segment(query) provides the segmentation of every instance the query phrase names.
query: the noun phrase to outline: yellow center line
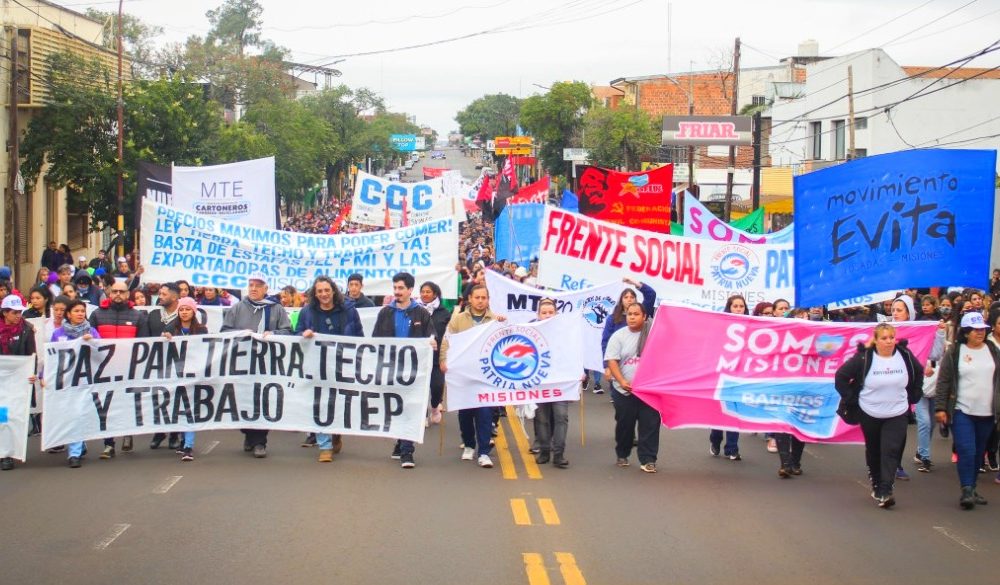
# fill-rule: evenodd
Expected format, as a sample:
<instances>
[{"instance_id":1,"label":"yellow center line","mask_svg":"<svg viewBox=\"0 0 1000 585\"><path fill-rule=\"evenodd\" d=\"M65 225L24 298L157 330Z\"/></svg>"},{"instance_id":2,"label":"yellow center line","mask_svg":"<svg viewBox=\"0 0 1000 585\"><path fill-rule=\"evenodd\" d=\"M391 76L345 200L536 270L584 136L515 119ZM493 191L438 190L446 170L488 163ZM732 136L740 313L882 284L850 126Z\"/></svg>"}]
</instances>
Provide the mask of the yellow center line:
<instances>
[{"instance_id":1,"label":"yellow center line","mask_svg":"<svg viewBox=\"0 0 1000 585\"><path fill-rule=\"evenodd\" d=\"M550 585L550 581L545 568L542 555L538 553L522 553L523 561L525 566L525 570L528 578L529 585Z\"/></svg>"},{"instance_id":2,"label":"yellow center line","mask_svg":"<svg viewBox=\"0 0 1000 585\"><path fill-rule=\"evenodd\" d=\"M525 499L519 498L514 498L509 501L514 518L515 524L519 526L530 526L532 523Z\"/></svg>"},{"instance_id":3,"label":"yellow center line","mask_svg":"<svg viewBox=\"0 0 1000 585\"><path fill-rule=\"evenodd\" d=\"M555 554L565 585L586 585L586 581L576 563L574 555L570 553L556 552Z\"/></svg>"},{"instance_id":4,"label":"yellow center line","mask_svg":"<svg viewBox=\"0 0 1000 585\"><path fill-rule=\"evenodd\" d=\"M560 519L552 500L548 498L538 498L538 505L541 511L544 523L548 525L560 525Z\"/></svg>"},{"instance_id":5,"label":"yellow center line","mask_svg":"<svg viewBox=\"0 0 1000 585\"><path fill-rule=\"evenodd\" d=\"M507 420L511 427L514 440L517 445L520 456L526 470L529 479L542 479L542 474L531 453L529 453L529 447L526 434L514 408L510 406L506 406Z\"/></svg>"},{"instance_id":6,"label":"yellow center line","mask_svg":"<svg viewBox=\"0 0 1000 585\"><path fill-rule=\"evenodd\" d=\"M503 479L512 480L516 480L518 476L511 453L509 452L508 445L502 424L497 426L498 434L495 440L495 445L500 463Z\"/></svg>"}]
</instances>

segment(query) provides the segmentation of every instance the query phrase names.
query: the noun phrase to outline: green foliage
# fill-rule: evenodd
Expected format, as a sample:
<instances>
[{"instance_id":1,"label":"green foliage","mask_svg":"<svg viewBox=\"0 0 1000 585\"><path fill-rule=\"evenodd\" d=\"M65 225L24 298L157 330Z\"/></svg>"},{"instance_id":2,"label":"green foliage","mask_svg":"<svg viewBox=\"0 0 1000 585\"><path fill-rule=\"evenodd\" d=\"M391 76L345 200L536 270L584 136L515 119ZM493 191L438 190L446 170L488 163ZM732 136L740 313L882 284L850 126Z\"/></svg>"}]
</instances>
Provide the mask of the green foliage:
<instances>
[{"instance_id":1,"label":"green foliage","mask_svg":"<svg viewBox=\"0 0 1000 585\"><path fill-rule=\"evenodd\" d=\"M642 157L654 153L659 144L661 131L659 124L655 118L641 110L629 107L616 109L598 107L590 110L585 117L585 146L590 151L590 163L609 168L625 167L626 170L636 170Z\"/></svg>"},{"instance_id":2,"label":"green foliage","mask_svg":"<svg viewBox=\"0 0 1000 585\"><path fill-rule=\"evenodd\" d=\"M583 116L593 103L590 86L582 82L558 82L553 84L547 94L531 96L522 102L520 112L520 125L541 144L539 154L544 167L554 174L558 174L565 166L562 149L580 145L579 135L583 125Z\"/></svg>"},{"instance_id":3,"label":"green foliage","mask_svg":"<svg viewBox=\"0 0 1000 585\"><path fill-rule=\"evenodd\" d=\"M260 45L263 7L255 0L226 0L223 5L215 9L207 11L206 15L212 27L207 36L206 41L213 44L218 43L242 57L247 47Z\"/></svg>"},{"instance_id":4,"label":"green foliage","mask_svg":"<svg viewBox=\"0 0 1000 585\"><path fill-rule=\"evenodd\" d=\"M156 69L152 64L154 51L153 46L153 40L164 32L162 27L148 24L133 15L122 14L122 32L124 52L132 63L132 77L139 77ZM87 8L85 12L86 16L104 23L102 38L102 45L111 48L117 48L118 12L104 11L93 8Z\"/></svg>"},{"instance_id":5,"label":"green foliage","mask_svg":"<svg viewBox=\"0 0 1000 585\"><path fill-rule=\"evenodd\" d=\"M460 132L468 137L477 135L484 140L491 140L497 136L510 136L515 134L522 101L515 97L503 93L497 94L485 95L475 100L456 114L455 119L460 124Z\"/></svg>"},{"instance_id":6,"label":"green foliage","mask_svg":"<svg viewBox=\"0 0 1000 585\"><path fill-rule=\"evenodd\" d=\"M213 149L214 156L212 164L222 164L266 157L276 155L276 149L267 136L259 132L251 125L243 121L233 124L223 125L218 135L216 143Z\"/></svg>"}]
</instances>

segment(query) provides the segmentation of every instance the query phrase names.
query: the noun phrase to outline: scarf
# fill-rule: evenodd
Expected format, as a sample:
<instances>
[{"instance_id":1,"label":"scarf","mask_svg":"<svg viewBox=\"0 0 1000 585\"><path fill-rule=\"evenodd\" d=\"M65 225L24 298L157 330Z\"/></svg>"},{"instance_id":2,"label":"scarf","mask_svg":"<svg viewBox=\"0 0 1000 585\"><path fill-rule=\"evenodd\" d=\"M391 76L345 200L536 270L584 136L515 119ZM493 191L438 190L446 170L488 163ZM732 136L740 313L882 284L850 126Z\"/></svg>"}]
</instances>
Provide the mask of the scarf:
<instances>
[{"instance_id":1,"label":"scarf","mask_svg":"<svg viewBox=\"0 0 1000 585\"><path fill-rule=\"evenodd\" d=\"M168 325L174 321L177 317L177 313L176 309L173 313L167 313L166 308L164 307L160 309L161 315L161 321L163 325Z\"/></svg>"},{"instance_id":2,"label":"scarf","mask_svg":"<svg viewBox=\"0 0 1000 585\"><path fill-rule=\"evenodd\" d=\"M90 323L85 319L80 325L73 325L68 320L64 320L62 327L64 332L69 339L76 339L81 337L86 334L90 333L91 329Z\"/></svg>"},{"instance_id":3,"label":"scarf","mask_svg":"<svg viewBox=\"0 0 1000 585\"><path fill-rule=\"evenodd\" d=\"M6 355L10 355L10 345L14 338L20 334L22 330L22 324L20 320L18 323L12 325L5 322L0 323L0 354Z\"/></svg>"},{"instance_id":4,"label":"scarf","mask_svg":"<svg viewBox=\"0 0 1000 585\"><path fill-rule=\"evenodd\" d=\"M266 298L260 301L254 301L248 298L244 299L252 309L255 315L259 311L263 310L257 329L257 333L263 333L266 331L267 321L269 317L271 307L275 302Z\"/></svg>"},{"instance_id":5,"label":"scarf","mask_svg":"<svg viewBox=\"0 0 1000 585\"><path fill-rule=\"evenodd\" d=\"M440 298L436 298L429 303L417 302L426 309L429 313L433 314L436 309L440 306Z\"/></svg>"}]
</instances>

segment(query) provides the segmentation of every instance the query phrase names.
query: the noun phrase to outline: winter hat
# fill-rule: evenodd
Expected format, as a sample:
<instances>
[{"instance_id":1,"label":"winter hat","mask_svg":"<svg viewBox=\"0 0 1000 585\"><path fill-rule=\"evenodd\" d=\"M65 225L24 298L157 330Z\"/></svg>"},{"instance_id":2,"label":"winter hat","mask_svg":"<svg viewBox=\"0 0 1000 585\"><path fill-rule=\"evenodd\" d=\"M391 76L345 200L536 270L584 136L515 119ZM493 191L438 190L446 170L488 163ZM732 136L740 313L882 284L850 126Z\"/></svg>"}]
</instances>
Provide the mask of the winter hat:
<instances>
[{"instance_id":1,"label":"winter hat","mask_svg":"<svg viewBox=\"0 0 1000 585\"><path fill-rule=\"evenodd\" d=\"M197 303L193 298L189 297L183 297L178 300L177 307L178 309L182 307L187 307L193 310L197 311Z\"/></svg>"},{"instance_id":2,"label":"winter hat","mask_svg":"<svg viewBox=\"0 0 1000 585\"><path fill-rule=\"evenodd\" d=\"M904 304L908 312L908 316L907 320L916 320L916 315L912 298L908 295L904 294L894 300L893 303L900 302Z\"/></svg>"},{"instance_id":3,"label":"winter hat","mask_svg":"<svg viewBox=\"0 0 1000 585\"><path fill-rule=\"evenodd\" d=\"M9 280L12 274L10 266L0 266L0 280Z\"/></svg>"},{"instance_id":4,"label":"winter hat","mask_svg":"<svg viewBox=\"0 0 1000 585\"><path fill-rule=\"evenodd\" d=\"M58 280L58 273L56 272L50 272L47 278L46 283L49 284L54 284L59 281Z\"/></svg>"}]
</instances>

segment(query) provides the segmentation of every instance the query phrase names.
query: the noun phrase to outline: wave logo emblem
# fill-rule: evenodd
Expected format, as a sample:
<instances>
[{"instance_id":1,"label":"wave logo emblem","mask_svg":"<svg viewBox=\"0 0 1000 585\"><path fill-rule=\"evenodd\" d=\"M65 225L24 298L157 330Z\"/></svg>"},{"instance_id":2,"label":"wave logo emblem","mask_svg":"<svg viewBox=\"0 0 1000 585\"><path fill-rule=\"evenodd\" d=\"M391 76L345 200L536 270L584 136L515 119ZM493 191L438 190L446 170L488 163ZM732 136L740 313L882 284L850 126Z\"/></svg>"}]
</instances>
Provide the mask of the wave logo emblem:
<instances>
[{"instance_id":1,"label":"wave logo emblem","mask_svg":"<svg viewBox=\"0 0 1000 585\"><path fill-rule=\"evenodd\" d=\"M713 257L711 271L714 280L722 287L731 290L744 289L754 281L760 271L758 258L755 253L746 246L738 245L728 245L719 250Z\"/></svg>"},{"instance_id":2,"label":"wave logo emblem","mask_svg":"<svg viewBox=\"0 0 1000 585\"><path fill-rule=\"evenodd\" d=\"M589 326L596 328L603 328L605 321L612 313L615 307L615 300L610 297L590 297L584 300L582 304L581 313Z\"/></svg>"},{"instance_id":3,"label":"wave logo emblem","mask_svg":"<svg viewBox=\"0 0 1000 585\"><path fill-rule=\"evenodd\" d=\"M490 354L490 361L493 368L499 375L512 381L520 381L528 379L537 372L540 362L539 350L535 343L525 335L516 333L505 336L495 343Z\"/></svg>"}]
</instances>

